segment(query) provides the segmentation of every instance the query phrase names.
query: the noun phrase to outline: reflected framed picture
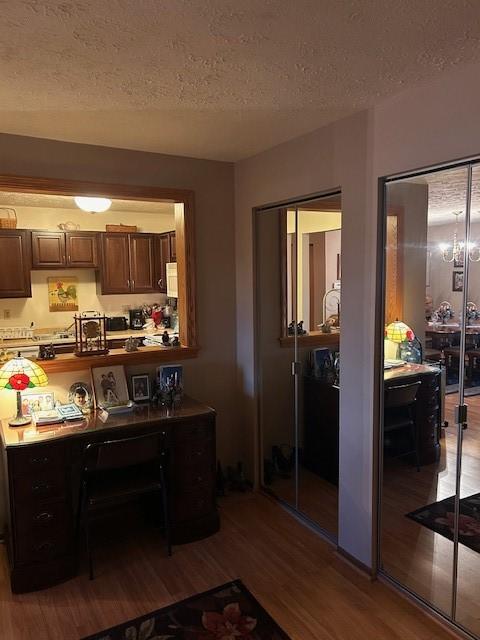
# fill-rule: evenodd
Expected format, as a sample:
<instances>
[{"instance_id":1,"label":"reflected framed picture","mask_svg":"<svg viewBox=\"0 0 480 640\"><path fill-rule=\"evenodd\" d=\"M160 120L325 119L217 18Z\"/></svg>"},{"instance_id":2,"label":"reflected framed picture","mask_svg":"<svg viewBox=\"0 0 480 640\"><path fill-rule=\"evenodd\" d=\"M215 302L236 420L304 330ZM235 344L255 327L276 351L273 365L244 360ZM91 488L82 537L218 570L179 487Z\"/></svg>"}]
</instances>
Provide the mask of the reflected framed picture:
<instances>
[{"instance_id":1,"label":"reflected framed picture","mask_svg":"<svg viewBox=\"0 0 480 640\"><path fill-rule=\"evenodd\" d=\"M140 374L138 375L132 375L131 378L132 400L136 402L146 401L150 401L150 382L148 374Z\"/></svg>"},{"instance_id":2,"label":"reflected framed picture","mask_svg":"<svg viewBox=\"0 0 480 640\"><path fill-rule=\"evenodd\" d=\"M454 271L452 277L452 291L457 292L462 292L463 290L464 276L464 272L462 271Z\"/></svg>"},{"instance_id":3,"label":"reflected framed picture","mask_svg":"<svg viewBox=\"0 0 480 640\"><path fill-rule=\"evenodd\" d=\"M464 269L464 253L465 252L461 251L457 258L454 258L454 262L453 264L454 268Z\"/></svg>"}]
</instances>

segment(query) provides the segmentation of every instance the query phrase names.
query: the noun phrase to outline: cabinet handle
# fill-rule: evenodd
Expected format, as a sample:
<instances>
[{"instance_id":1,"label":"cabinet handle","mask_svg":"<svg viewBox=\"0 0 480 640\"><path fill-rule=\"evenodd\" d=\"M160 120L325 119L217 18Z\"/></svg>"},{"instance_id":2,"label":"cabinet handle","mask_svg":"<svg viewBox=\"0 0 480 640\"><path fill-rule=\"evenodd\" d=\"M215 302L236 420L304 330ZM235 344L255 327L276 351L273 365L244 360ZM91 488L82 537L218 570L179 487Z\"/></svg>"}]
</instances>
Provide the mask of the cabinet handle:
<instances>
[{"instance_id":1,"label":"cabinet handle","mask_svg":"<svg viewBox=\"0 0 480 640\"><path fill-rule=\"evenodd\" d=\"M53 514L49 512L42 512L38 514L34 517L35 522L36 521L47 522L53 519Z\"/></svg>"},{"instance_id":2,"label":"cabinet handle","mask_svg":"<svg viewBox=\"0 0 480 640\"><path fill-rule=\"evenodd\" d=\"M163 280L161 277L158 281L158 286L162 286L163 284Z\"/></svg>"},{"instance_id":3,"label":"cabinet handle","mask_svg":"<svg viewBox=\"0 0 480 640\"><path fill-rule=\"evenodd\" d=\"M131 282L132 284L132 289L136 288L135 287L135 281L133 278Z\"/></svg>"},{"instance_id":4,"label":"cabinet handle","mask_svg":"<svg viewBox=\"0 0 480 640\"><path fill-rule=\"evenodd\" d=\"M127 288L131 289L130 288L130 281L131 280L127 279Z\"/></svg>"},{"instance_id":5,"label":"cabinet handle","mask_svg":"<svg viewBox=\"0 0 480 640\"><path fill-rule=\"evenodd\" d=\"M44 491L48 491L51 487L51 485L46 482L38 482L33 484L32 485L32 490L33 492Z\"/></svg>"},{"instance_id":6,"label":"cabinet handle","mask_svg":"<svg viewBox=\"0 0 480 640\"><path fill-rule=\"evenodd\" d=\"M54 548L54 544L51 542L47 541L36 545L35 549L38 551L42 552L46 552L51 550Z\"/></svg>"},{"instance_id":7,"label":"cabinet handle","mask_svg":"<svg viewBox=\"0 0 480 640\"><path fill-rule=\"evenodd\" d=\"M30 462L33 464L45 464L49 462L49 458L46 456L42 457L36 458L31 458Z\"/></svg>"}]
</instances>

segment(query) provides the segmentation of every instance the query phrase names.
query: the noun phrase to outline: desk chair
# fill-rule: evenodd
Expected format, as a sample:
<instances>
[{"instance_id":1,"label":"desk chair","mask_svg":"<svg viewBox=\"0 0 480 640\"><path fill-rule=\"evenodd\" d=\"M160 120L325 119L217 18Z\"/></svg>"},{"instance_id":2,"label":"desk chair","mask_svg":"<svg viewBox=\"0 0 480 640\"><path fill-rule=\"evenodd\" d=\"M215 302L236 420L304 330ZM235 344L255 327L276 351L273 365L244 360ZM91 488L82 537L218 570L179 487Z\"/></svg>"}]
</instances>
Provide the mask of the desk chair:
<instances>
[{"instance_id":1,"label":"desk chair","mask_svg":"<svg viewBox=\"0 0 480 640\"><path fill-rule=\"evenodd\" d=\"M165 462L165 453L161 447L158 436L148 435L91 443L85 447L82 467L81 490L77 529L77 535L82 527L84 529L89 565L89 578L93 579L93 562L90 524L92 516L120 504L129 502L138 496L158 492L160 497L159 505L162 509L164 526L168 555L171 556L170 526L164 466Z\"/></svg>"},{"instance_id":2,"label":"desk chair","mask_svg":"<svg viewBox=\"0 0 480 640\"><path fill-rule=\"evenodd\" d=\"M386 387L385 391L384 408L384 437L394 432L403 431L407 430L410 435L412 443L412 449L396 455L395 457L405 456L415 453L417 471L420 471L420 461L417 428L415 411L416 395L422 382L418 381L413 383Z\"/></svg>"}]
</instances>

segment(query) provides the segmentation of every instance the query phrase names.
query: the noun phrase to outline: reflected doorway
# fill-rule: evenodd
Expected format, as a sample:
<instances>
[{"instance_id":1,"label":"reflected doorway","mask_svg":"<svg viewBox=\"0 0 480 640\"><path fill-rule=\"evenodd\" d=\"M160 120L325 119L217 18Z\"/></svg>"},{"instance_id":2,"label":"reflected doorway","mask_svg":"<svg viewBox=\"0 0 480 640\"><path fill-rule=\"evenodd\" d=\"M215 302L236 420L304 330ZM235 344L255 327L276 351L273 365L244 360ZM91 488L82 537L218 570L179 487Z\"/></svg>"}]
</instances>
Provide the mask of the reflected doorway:
<instances>
[{"instance_id":1,"label":"reflected doorway","mask_svg":"<svg viewBox=\"0 0 480 640\"><path fill-rule=\"evenodd\" d=\"M341 305L341 197L338 193L313 200L264 210L257 210L255 216L256 256L256 346L261 444L262 485L265 490L308 519L335 541L338 533L338 467Z\"/></svg>"}]
</instances>

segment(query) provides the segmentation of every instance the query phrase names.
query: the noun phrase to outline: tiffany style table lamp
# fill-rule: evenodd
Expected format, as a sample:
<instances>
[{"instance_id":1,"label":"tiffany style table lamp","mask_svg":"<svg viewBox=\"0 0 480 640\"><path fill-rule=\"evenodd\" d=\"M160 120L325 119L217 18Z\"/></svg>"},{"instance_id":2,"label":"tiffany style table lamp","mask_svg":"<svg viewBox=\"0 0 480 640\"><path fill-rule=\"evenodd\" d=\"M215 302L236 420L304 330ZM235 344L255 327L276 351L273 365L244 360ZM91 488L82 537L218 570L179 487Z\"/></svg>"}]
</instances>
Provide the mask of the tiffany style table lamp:
<instances>
[{"instance_id":1,"label":"tiffany style table lamp","mask_svg":"<svg viewBox=\"0 0 480 640\"><path fill-rule=\"evenodd\" d=\"M5 363L0 369L0 390L3 389L13 390L17 392L17 415L9 421L9 425L15 427L20 427L30 423L32 419L28 416L23 416L21 396L21 391L30 388L46 386L48 382L47 376L43 369L36 363L23 357L18 352L18 356Z\"/></svg>"}]
</instances>

